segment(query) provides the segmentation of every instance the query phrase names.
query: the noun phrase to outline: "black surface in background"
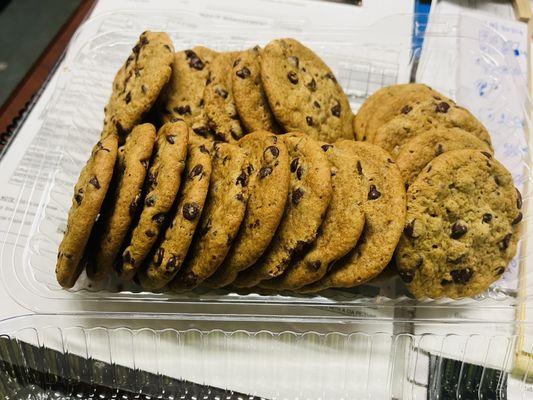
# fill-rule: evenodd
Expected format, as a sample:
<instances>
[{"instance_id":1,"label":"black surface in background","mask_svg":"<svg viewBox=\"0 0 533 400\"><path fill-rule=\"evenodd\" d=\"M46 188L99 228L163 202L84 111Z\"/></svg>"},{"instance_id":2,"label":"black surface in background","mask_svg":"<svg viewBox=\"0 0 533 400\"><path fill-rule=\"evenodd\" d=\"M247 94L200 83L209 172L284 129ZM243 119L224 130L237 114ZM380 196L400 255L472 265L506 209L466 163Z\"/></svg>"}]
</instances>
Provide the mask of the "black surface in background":
<instances>
[{"instance_id":1,"label":"black surface in background","mask_svg":"<svg viewBox=\"0 0 533 400\"><path fill-rule=\"evenodd\" d=\"M222 400L266 400L261 398L214 387L154 374L118 365L81 357L68 353L64 354L57 351L32 345L5 337L0 337L0 399L60 399L65 400L96 399L136 399L140 400L157 399L211 399L218 398Z\"/></svg>"}]
</instances>

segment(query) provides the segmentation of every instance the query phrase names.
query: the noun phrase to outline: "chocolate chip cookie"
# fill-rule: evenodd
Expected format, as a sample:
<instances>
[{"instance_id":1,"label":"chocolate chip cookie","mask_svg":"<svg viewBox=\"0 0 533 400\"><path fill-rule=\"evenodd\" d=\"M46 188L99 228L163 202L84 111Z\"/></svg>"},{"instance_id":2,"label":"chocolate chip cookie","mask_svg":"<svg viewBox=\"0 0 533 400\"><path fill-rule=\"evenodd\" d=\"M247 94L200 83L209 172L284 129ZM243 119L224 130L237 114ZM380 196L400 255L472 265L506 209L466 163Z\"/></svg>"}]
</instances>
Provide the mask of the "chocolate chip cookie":
<instances>
[{"instance_id":1,"label":"chocolate chip cookie","mask_svg":"<svg viewBox=\"0 0 533 400\"><path fill-rule=\"evenodd\" d=\"M290 264L291 259L305 251L307 247L315 241L319 228L323 221L332 196L331 177L330 167L325 154L318 142L301 133L292 133L283 136L289 152L290 162L291 179L286 208L278 229L268 249L254 266L240 273L233 284L237 287L252 287L262 281L274 278L282 274Z\"/></svg>"},{"instance_id":2,"label":"chocolate chip cookie","mask_svg":"<svg viewBox=\"0 0 533 400\"><path fill-rule=\"evenodd\" d=\"M122 255L122 262L117 266L119 274L126 279L132 278L150 251L158 237L173 203L181 183L181 176L185 163L189 133L187 125L182 121L174 123L167 123L160 128L157 134L157 140L154 158L147 174L144 204L140 217L133 231L129 242Z\"/></svg>"},{"instance_id":3,"label":"chocolate chip cookie","mask_svg":"<svg viewBox=\"0 0 533 400\"><path fill-rule=\"evenodd\" d=\"M426 165L433 159L443 153L448 151L464 149L473 149L484 150L492 154L490 146L473 135L458 128L443 128L439 127L416 136L403 145L398 154L396 161L406 184L410 185Z\"/></svg>"},{"instance_id":4,"label":"chocolate chip cookie","mask_svg":"<svg viewBox=\"0 0 533 400\"><path fill-rule=\"evenodd\" d=\"M207 119L204 109L204 103L203 96L209 73L212 60L216 57L218 53L201 45L196 47L175 53L172 68L172 75L163 95L164 99L161 114L164 122L174 122L178 120L184 120L195 133L205 137L209 135Z\"/></svg>"},{"instance_id":5,"label":"chocolate chip cookie","mask_svg":"<svg viewBox=\"0 0 533 400\"><path fill-rule=\"evenodd\" d=\"M268 103L261 79L260 60L260 48L257 46L253 48L243 52L238 56L234 62L231 75L232 81L232 90L237 110L241 121L245 128L250 132L258 130L265 130L271 132L279 133L281 130L274 117Z\"/></svg>"},{"instance_id":6,"label":"chocolate chip cookie","mask_svg":"<svg viewBox=\"0 0 533 400\"><path fill-rule=\"evenodd\" d=\"M254 264L267 248L279 224L284 211L290 183L289 154L283 138L266 131L256 131L247 135L239 141L239 145L244 151L248 159L249 179L249 197L246 212L239 231L231 249L223 263L215 273L205 282L212 287L220 287L225 286L233 282L239 272Z\"/></svg>"},{"instance_id":7,"label":"chocolate chip cookie","mask_svg":"<svg viewBox=\"0 0 533 400\"><path fill-rule=\"evenodd\" d=\"M354 248L363 230L365 221L363 206L367 196L367 186L359 172L362 164L358 157L353 154L339 149L332 145L321 143L322 148L330 164L331 168L332 198L324 221L320 229L321 231L311 249L299 260L288 268L286 272L278 278L264 281L265 287L273 289L296 289L316 281L323 277L331 263L341 258Z\"/></svg>"},{"instance_id":8,"label":"chocolate chip cookie","mask_svg":"<svg viewBox=\"0 0 533 400\"><path fill-rule=\"evenodd\" d=\"M348 100L329 67L313 52L294 39L280 39L270 42L261 53L261 79L272 111L286 132L297 131L305 133L315 139L331 143L342 138L353 138L352 121L353 117Z\"/></svg>"},{"instance_id":9,"label":"chocolate chip cookie","mask_svg":"<svg viewBox=\"0 0 533 400\"><path fill-rule=\"evenodd\" d=\"M186 166L181 187L177 197L177 205L173 208L174 215L171 223L165 233L164 238L155 251L146 270L139 272L139 281L144 289L160 289L170 282L179 271L185 258L204 207L212 171L210 150L205 145L189 142Z\"/></svg>"},{"instance_id":10,"label":"chocolate chip cookie","mask_svg":"<svg viewBox=\"0 0 533 400\"><path fill-rule=\"evenodd\" d=\"M487 144L491 149L491 139L489 134L483 125L467 110L454 104L453 102L444 100L437 100L433 98L422 102L406 103L400 114L393 118L388 122L380 126L377 130L373 139L373 143L378 145L391 153L395 159L402 146L409 140L418 135L436 127L449 128L459 128L472 134Z\"/></svg>"},{"instance_id":11,"label":"chocolate chip cookie","mask_svg":"<svg viewBox=\"0 0 533 400\"><path fill-rule=\"evenodd\" d=\"M345 140L334 144L340 149L350 153L359 159L360 163L357 167L357 172L364 182L366 195L364 204L365 226L357 244L348 254L333 264L329 272L320 280L312 284L298 289L303 292L312 292L333 287L353 287L374 278L385 268L391 259L403 229L406 209L404 185L400 172L388 153L377 146L364 142L349 141Z\"/></svg>"},{"instance_id":12,"label":"chocolate chip cookie","mask_svg":"<svg viewBox=\"0 0 533 400\"><path fill-rule=\"evenodd\" d=\"M152 153L156 135L155 127L147 123L135 127L127 137L125 144L118 149L118 155L115 165L113 179L104 204L101 215L94 227L90 242L91 254L87 255L88 262L86 268L89 278L93 280L102 280L110 273L132 221L137 214L138 206L140 201L142 188Z\"/></svg>"},{"instance_id":13,"label":"chocolate chip cookie","mask_svg":"<svg viewBox=\"0 0 533 400\"><path fill-rule=\"evenodd\" d=\"M231 75L232 67L235 60L240 54L240 52L226 52L220 54L212 61L210 72L204 92L204 105L209 124L210 129L217 139L227 142L235 142L245 135L239 119L232 90Z\"/></svg>"},{"instance_id":14,"label":"chocolate chip cookie","mask_svg":"<svg viewBox=\"0 0 533 400\"><path fill-rule=\"evenodd\" d=\"M456 298L475 295L483 292L503 274L517 250L518 230L522 216L520 210L522 201L509 172L486 151L470 150L455 150L443 154L429 163L410 186L407 193L407 217L404 231L397 249L396 262L399 274L411 293L418 298L428 297L433 298L447 297Z\"/></svg>"},{"instance_id":15,"label":"chocolate chip cookie","mask_svg":"<svg viewBox=\"0 0 533 400\"><path fill-rule=\"evenodd\" d=\"M74 195L68 217L66 230L58 251L58 257L55 272L58 283L65 288L72 288L79 276L83 267L81 260L95 221L99 213L110 183L117 154L118 140L117 135L111 132L104 135L101 140L93 147L91 155L81 172L78 180L74 188Z\"/></svg>"},{"instance_id":16,"label":"chocolate chip cookie","mask_svg":"<svg viewBox=\"0 0 533 400\"><path fill-rule=\"evenodd\" d=\"M375 134L378 128L399 114L412 107L411 103L418 101L434 98L445 101L452 102L441 94L424 84L412 83L407 84L400 84L384 87L368 97L359 110L355 118L356 139L364 141L365 140L372 142Z\"/></svg>"},{"instance_id":17,"label":"chocolate chip cookie","mask_svg":"<svg viewBox=\"0 0 533 400\"><path fill-rule=\"evenodd\" d=\"M170 284L170 288L177 291L194 288L214 273L226 256L244 218L248 196L248 184L249 178L247 169L248 163L244 151L236 145L225 143L215 143L210 185L202 217L185 263L182 269Z\"/></svg>"},{"instance_id":18,"label":"chocolate chip cookie","mask_svg":"<svg viewBox=\"0 0 533 400\"><path fill-rule=\"evenodd\" d=\"M118 72L113 82L112 94L105 109L106 116L105 120L114 125L121 139L128 134L131 130L152 107L164 86L169 80L172 70L171 66L174 56L174 51L171 39L166 33L146 31L142 33L139 40L133 48L132 52Z\"/></svg>"}]
</instances>

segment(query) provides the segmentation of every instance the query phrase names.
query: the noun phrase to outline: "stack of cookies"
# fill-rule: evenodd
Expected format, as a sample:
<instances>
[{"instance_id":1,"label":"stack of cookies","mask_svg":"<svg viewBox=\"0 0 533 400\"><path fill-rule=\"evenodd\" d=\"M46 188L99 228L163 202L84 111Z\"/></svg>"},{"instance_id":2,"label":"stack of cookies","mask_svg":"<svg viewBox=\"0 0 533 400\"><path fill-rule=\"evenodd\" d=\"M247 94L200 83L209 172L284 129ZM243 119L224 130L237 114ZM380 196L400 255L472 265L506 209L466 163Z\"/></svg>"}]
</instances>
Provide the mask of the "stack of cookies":
<instances>
[{"instance_id":1,"label":"stack of cookies","mask_svg":"<svg viewBox=\"0 0 533 400\"><path fill-rule=\"evenodd\" d=\"M262 48L220 53L202 46L176 52L167 33L144 32L114 79L112 93L107 103L102 134L75 186L65 234L59 248L56 275L61 287L72 288L84 269L91 280L100 281L114 274L124 281L135 281L146 290L186 291L200 286L308 293L330 288L350 288L377 277L392 261L395 250L398 273L416 297L467 296L481 292L503 273L516 248L520 201L507 170L493 158L490 135L470 113L423 84L398 85L380 90L368 99L354 118L347 97L327 65L312 51L293 39L277 39Z\"/></svg>"},{"instance_id":2,"label":"stack of cookies","mask_svg":"<svg viewBox=\"0 0 533 400\"><path fill-rule=\"evenodd\" d=\"M429 87L419 84L406 84L383 88L368 98L354 119L355 138L375 144L388 151L401 171L407 192L407 213L404 231L397 248L395 260L398 273L412 294L418 297L448 297L455 298L475 295L484 291L503 274L517 250L522 202L520 193L515 189L510 172L494 158L491 138L484 126L467 110Z\"/></svg>"}]
</instances>

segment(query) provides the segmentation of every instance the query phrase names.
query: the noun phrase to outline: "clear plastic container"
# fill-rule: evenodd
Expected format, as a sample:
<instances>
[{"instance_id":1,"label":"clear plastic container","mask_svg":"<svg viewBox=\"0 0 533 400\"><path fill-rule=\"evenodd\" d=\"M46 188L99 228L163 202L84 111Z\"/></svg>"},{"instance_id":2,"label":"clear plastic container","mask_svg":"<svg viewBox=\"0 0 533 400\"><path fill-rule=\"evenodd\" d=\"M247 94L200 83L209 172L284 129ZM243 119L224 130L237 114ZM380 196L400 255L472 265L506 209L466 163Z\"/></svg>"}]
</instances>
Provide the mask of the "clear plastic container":
<instances>
[{"instance_id":1,"label":"clear plastic container","mask_svg":"<svg viewBox=\"0 0 533 400\"><path fill-rule=\"evenodd\" d=\"M74 38L60 72L54 96L47 108L42 129L59 129L62 139L44 141L45 150L35 155L33 168L17 176L22 185L0 252L0 278L12 299L36 315L4 321L0 326L0 334L17 340L0 345L4 357L15 357L11 346L22 348L27 343L56 350L67 357L66 376L91 383L129 389L181 394L166 377L178 378L271 398L358 398L424 398L441 390L430 385L427 371L448 368L440 356L457 360L458 392L464 396L474 390L481 399L487 384L526 399L533 390L525 381L529 363L518 375L485 382L491 369L513 370L514 355L527 323L516 322L518 308L527 298L531 252L526 241L532 220L528 212L531 157L526 136L531 108L524 77L516 73L516 61L508 57L509 46L495 31L488 42L477 32L491 29L472 19L449 16L435 17L424 39L433 46L426 52L413 48L412 39L424 28L416 24L411 31L412 14L391 17L365 28L342 31L328 28L308 33L300 21L273 21L245 32L228 24L212 25L200 34L189 26L202 24L202 15L182 12L144 13L124 11L103 15L85 23ZM457 99L482 121L492 134L497 158L510 169L525 201L524 228L519 253L502 279L481 296L461 299L416 300L410 297L398 278L388 275L353 289L334 289L317 295L269 294L200 289L190 294L150 293L112 278L96 286L83 275L72 290L62 290L56 282L54 270L58 245L62 237L73 186L102 125L104 104L109 96L112 78L141 32L146 29L166 31L172 36L176 50L202 44L218 50L245 49L278 37L293 36L317 52L329 64L348 95L354 111L376 89L414 77ZM480 79L491 82L491 90L478 102L479 81L468 83L458 61L462 56L478 60ZM23 356L15 361L45 380L55 376L57 365L22 351ZM122 377L122 367L154 373L134 383ZM472 389L468 363L482 365L481 386ZM95 375L80 359L68 360L69 356L105 362ZM4 379L0 384L24 392L32 385ZM67 383L70 391L83 390ZM458 43L467 53L457 53ZM459 29L460 24L467 24L470 30ZM212 390L206 398L217 398Z\"/></svg>"}]
</instances>

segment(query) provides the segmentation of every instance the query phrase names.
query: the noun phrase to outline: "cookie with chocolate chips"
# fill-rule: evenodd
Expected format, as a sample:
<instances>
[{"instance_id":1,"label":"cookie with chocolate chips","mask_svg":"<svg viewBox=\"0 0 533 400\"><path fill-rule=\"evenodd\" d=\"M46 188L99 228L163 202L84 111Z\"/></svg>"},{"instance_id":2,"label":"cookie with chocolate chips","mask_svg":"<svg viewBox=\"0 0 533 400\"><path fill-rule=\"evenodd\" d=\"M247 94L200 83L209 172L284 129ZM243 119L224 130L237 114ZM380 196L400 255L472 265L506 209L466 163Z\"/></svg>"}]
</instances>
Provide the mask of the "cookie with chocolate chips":
<instances>
[{"instance_id":1,"label":"cookie with chocolate chips","mask_svg":"<svg viewBox=\"0 0 533 400\"><path fill-rule=\"evenodd\" d=\"M328 288L337 287L353 287L370 280L378 275L387 265L391 259L403 229L406 209L404 184L400 172L388 153L377 146L368 143L344 140L334 144L340 149L354 155L360 162L356 167L358 174L363 181L366 194L363 208L365 216L365 226L357 244L348 254L334 263L328 273L320 280L310 285L299 288L300 292L314 292Z\"/></svg>"},{"instance_id":2,"label":"cookie with chocolate chips","mask_svg":"<svg viewBox=\"0 0 533 400\"><path fill-rule=\"evenodd\" d=\"M81 260L93 226L98 215L110 184L117 155L118 137L112 132L105 132L101 140L93 147L91 155L81 172L78 180L74 188L74 194L71 207L68 214L67 225L63 239L59 246L55 272L58 283L65 288L71 288L78 278L83 268Z\"/></svg>"},{"instance_id":3,"label":"cookie with chocolate chips","mask_svg":"<svg viewBox=\"0 0 533 400\"><path fill-rule=\"evenodd\" d=\"M176 291L193 289L214 273L224 260L237 234L245 213L248 196L248 189L249 177L247 168L248 162L244 151L236 145L225 143L215 143L210 184L202 216L183 268L170 284L170 289Z\"/></svg>"},{"instance_id":4,"label":"cookie with chocolate chips","mask_svg":"<svg viewBox=\"0 0 533 400\"><path fill-rule=\"evenodd\" d=\"M332 196L330 204L319 234L311 249L300 259L288 268L284 274L277 278L262 282L261 286L273 289L296 289L316 281L323 277L332 263L344 256L354 248L363 230L365 221L363 206L367 196L367 186L359 172L361 168L361 161L353 154L339 149L335 146L324 143L320 143L323 150L330 164L331 170Z\"/></svg>"},{"instance_id":5,"label":"cookie with chocolate chips","mask_svg":"<svg viewBox=\"0 0 533 400\"><path fill-rule=\"evenodd\" d=\"M241 139L238 144L245 152L248 160L249 184L249 197L246 212L242 224L231 249L223 263L215 273L205 282L212 287L220 287L225 286L233 282L238 273L249 267L258 260L268 246L279 224L284 211L290 183L289 156L287 148L282 137L266 131L255 131Z\"/></svg>"},{"instance_id":6,"label":"cookie with chocolate chips","mask_svg":"<svg viewBox=\"0 0 533 400\"><path fill-rule=\"evenodd\" d=\"M164 86L168 82L172 72L172 64L174 56L174 48L170 38L165 32L153 32L147 31L142 33L139 40L133 48L132 52L118 72L113 82L113 88L111 96L105 110L105 123L114 125L121 139L128 134L131 130L152 107Z\"/></svg>"},{"instance_id":7,"label":"cookie with chocolate chips","mask_svg":"<svg viewBox=\"0 0 533 400\"><path fill-rule=\"evenodd\" d=\"M141 271L138 275L142 287L146 289L160 289L170 282L179 271L183 263L202 213L207 195L212 170L210 149L202 144L190 142L188 146L188 153L185 171L183 177L183 183L177 196L177 205L174 207L172 221L166 231L163 239L154 252L146 270Z\"/></svg>"},{"instance_id":8,"label":"cookie with chocolate chips","mask_svg":"<svg viewBox=\"0 0 533 400\"><path fill-rule=\"evenodd\" d=\"M463 149L475 149L487 151L492 154L492 151L489 145L468 132L458 128L446 128L438 127L414 137L405 143L401 148L398 154L396 161L406 184L410 185L427 164L433 159L445 152Z\"/></svg>"},{"instance_id":9,"label":"cookie with chocolate chips","mask_svg":"<svg viewBox=\"0 0 533 400\"><path fill-rule=\"evenodd\" d=\"M247 131L265 130L271 132L278 133L282 130L278 125L273 115L267 100L261 79L260 60L260 49L258 46L241 53L234 62L231 75L232 81L232 89L237 110L242 123Z\"/></svg>"},{"instance_id":10,"label":"cookie with chocolate chips","mask_svg":"<svg viewBox=\"0 0 533 400\"><path fill-rule=\"evenodd\" d=\"M401 113L389 121L378 128L373 139L373 143L378 145L391 153L395 159L405 143L416 136L435 128L459 128L475 136L491 148L491 139L489 134L485 127L466 109L456 105L451 101L432 99L426 101L410 103L405 103L407 108Z\"/></svg>"},{"instance_id":11,"label":"cookie with chocolate chips","mask_svg":"<svg viewBox=\"0 0 533 400\"><path fill-rule=\"evenodd\" d=\"M89 246L91 250L87 257L88 262L86 268L88 277L93 280L101 280L107 277L113 266L132 221L136 217L142 190L155 141L156 133L154 126L147 123L135 127L127 137L124 145L119 148L112 181L108 194L103 206L101 215L95 225Z\"/></svg>"},{"instance_id":12,"label":"cookie with chocolate chips","mask_svg":"<svg viewBox=\"0 0 533 400\"><path fill-rule=\"evenodd\" d=\"M409 112L414 102L427 100L433 98L437 100L451 101L441 94L424 84L412 83L407 84L399 84L388 86L378 90L366 99L355 117L355 128L357 140L372 142L377 129L399 114Z\"/></svg>"},{"instance_id":13,"label":"cookie with chocolate chips","mask_svg":"<svg viewBox=\"0 0 533 400\"><path fill-rule=\"evenodd\" d=\"M210 129L217 139L227 142L233 142L237 141L245 135L239 119L232 89L231 71L234 63L240 52L225 52L218 55L211 63L210 74L208 78L203 97L205 110L207 116Z\"/></svg>"},{"instance_id":14,"label":"cookie with chocolate chips","mask_svg":"<svg viewBox=\"0 0 533 400\"><path fill-rule=\"evenodd\" d=\"M164 224L167 214L170 210L180 186L182 173L185 163L189 133L188 126L182 121L174 123L167 123L160 128L157 134L155 154L147 175L144 202L142 211L138 221L133 230L126 248L122 254L122 262L117 265L118 272L124 279L131 279L139 268L155 243Z\"/></svg>"},{"instance_id":15,"label":"cookie with chocolate chips","mask_svg":"<svg viewBox=\"0 0 533 400\"><path fill-rule=\"evenodd\" d=\"M476 295L483 292L504 273L509 263L516 253L521 218L521 197L515 188L510 173L486 151L468 150L457 150L447 152L431 161L418 176L408 190L407 195L408 208L405 228L397 249L396 260L399 275L416 298L437 298L444 297L457 298Z\"/></svg>"},{"instance_id":16,"label":"cookie with chocolate chips","mask_svg":"<svg viewBox=\"0 0 533 400\"><path fill-rule=\"evenodd\" d=\"M160 112L164 122L174 122L181 119L186 122L196 134L206 137L209 133L207 118L205 114L203 97L204 91L209 75L210 67L212 60L216 57L218 53L208 48L201 46L196 47L175 53L172 66L172 74L168 85L163 94L163 99Z\"/></svg>"},{"instance_id":17,"label":"cookie with chocolate chips","mask_svg":"<svg viewBox=\"0 0 533 400\"><path fill-rule=\"evenodd\" d=\"M271 42L265 47L261 54L261 79L271 108L276 118L286 131L297 131L305 133L315 139L331 143L342 138L353 138L352 120L353 116L347 97L330 69L315 53L294 39L279 39Z\"/></svg>"},{"instance_id":18,"label":"cookie with chocolate chips","mask_svg":"<svg viewBox=\"0 0 533 400\"><path fill-rule=\"evenodd\" d=\"M237 287L251 287L257 285L260 281L271 279L281 275L289 265L292 259L301 254L315 241L320 227L325 217L332 196L331 173L329 163L319 143L303 133L290 133L283 136L289 152L291 177L286 207L280 224L269 247L263 255L255 265L239 274L233 284Z\"/></svg>"}]
</instances>

